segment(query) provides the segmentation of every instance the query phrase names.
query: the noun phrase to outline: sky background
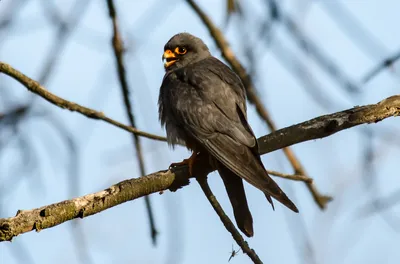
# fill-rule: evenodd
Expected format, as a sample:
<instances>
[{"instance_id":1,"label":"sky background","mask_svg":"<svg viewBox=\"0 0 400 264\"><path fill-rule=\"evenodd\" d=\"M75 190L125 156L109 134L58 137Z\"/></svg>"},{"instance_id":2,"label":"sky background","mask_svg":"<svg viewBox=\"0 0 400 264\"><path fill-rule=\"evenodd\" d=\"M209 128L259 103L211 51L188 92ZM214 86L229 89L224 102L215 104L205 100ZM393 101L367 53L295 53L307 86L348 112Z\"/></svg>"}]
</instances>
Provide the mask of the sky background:
<instances>
[{"instance_id":1,"label":"sky background","mask_svg":"<svg viewBox=\"0 0 400 264\"><path fill-rule=\"evenodd\" d=\"M255 237L246 240L265 263L397 263L400 258L398 247L400 224L400 205L383 212L361 216L373 199L386 196L400 189L398 166L399 143L393 136L400 127L398 118L392 118L376 124L346 130L329 137L294 145L293 149L321 192L335 197L324 212L320 210L303 183L275 179L299 208L301 214L294 214L276 202L274 212L261 192L246 184L246 191L254 222ZM233 50L246 66L250 65L243 46L248 43L256 57L254 81L259 95L280 129L321 115L343 110L357 105L372 104L399 92L399 73L396 64L389 70L385 70L364 85L361 80L377 63L399 50L400 37L398 33L400 2L393 0L378 1L366 0L329 1L287 0L279 2L283 11L297 21L299 28L360 88L360 92L349 92L333 78L329 76L311 56L299 49L288 31L279 23L272 25L270 38L258 35L259 23L268 15L262 0L242 1L244 19L235 14L227 25L225 0L198 0L199 5L224 32ZM150 195L160 236L157 247L152 247L144 200L139 198L87 218L75 220L37 233L31 232L16 237L12 243L0 243L0 263L96 263L170 263L174 264L227 263L232 249L239 249L204 196L196 181L176 192ZM25 88L9 77L0 74L0 112L12 106L27 104L34 98L34 105L29 117L18 126L20 132L34 150L32 164L23 162L23 151L15 141L0 150L0 218L13 217L18 209L31 209L101 190L122 180L140 176L132 145L131 135L111 125L60 109L38 97L32 97ZM159 135L165 134L158 121L158 94L164 71L161 59L164 44L177 32L189 32L203 39L215 56L221 58L220 53L204 25L184 1L158 1L120 0L115 2L126 47L125 61L137 128ZM57 45L59 56L48 78L41 82L50 91L63 98L103 112L114 119L127 124L111 46L112 29L105 1L91 0L87 6L74 7L75 1L60 0L52 2L64 19L80 11L79 19L64 44ZM11 65L33 79L39 80L54 42L60 37L42 0L21 1L21 6L9 27L0 27L0 60ZM184 148L170 149L165 143L142 139L146 173L167 169L169 164L186 158L191 154ZM288 173L293 171L281 150L262 156L266 168ZM214 173L209 176L210 186L228 214L232 216L231 206L220 178ZM247 115L256 135L261 136L270 132L250 104ZM65 142L54 127L54 123L66 128L77 147L77 152L71 155ZM0 5L0 22L5 15L12 0L1 0ZM252 263L246 255L239 253L230 263ZM372 166L365 166L367 149L373 149ZM355 27L354 21L368 31L366 35ZM301 72L302 79L293 75L292 66ZM349 20L341 8L345 8L355 21ZM310 93L314 88L320 92L319 99Z\"/></svg>"}]
</instances>

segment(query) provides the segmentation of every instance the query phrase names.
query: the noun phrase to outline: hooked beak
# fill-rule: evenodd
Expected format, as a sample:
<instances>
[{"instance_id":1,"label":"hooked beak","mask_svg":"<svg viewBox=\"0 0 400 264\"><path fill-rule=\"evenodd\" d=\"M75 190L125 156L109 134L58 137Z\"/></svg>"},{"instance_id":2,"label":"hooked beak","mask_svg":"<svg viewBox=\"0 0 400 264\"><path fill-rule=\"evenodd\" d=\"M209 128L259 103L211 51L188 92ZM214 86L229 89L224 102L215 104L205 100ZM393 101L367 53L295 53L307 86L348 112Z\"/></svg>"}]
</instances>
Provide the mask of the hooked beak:
<instances>
[{"instance_id":1,"label":"hooked beak","mask_svg":"<svg viewBox=\"0 0 400 264\"><path fill-rule=\"evenodd\" d=\"M168 49L168 50L165 51L162 57L163 62L165 59L164 66L166 68L167 68L177 61L177 59L175 55L172 51Z\"/></svg>"}]
</instances>

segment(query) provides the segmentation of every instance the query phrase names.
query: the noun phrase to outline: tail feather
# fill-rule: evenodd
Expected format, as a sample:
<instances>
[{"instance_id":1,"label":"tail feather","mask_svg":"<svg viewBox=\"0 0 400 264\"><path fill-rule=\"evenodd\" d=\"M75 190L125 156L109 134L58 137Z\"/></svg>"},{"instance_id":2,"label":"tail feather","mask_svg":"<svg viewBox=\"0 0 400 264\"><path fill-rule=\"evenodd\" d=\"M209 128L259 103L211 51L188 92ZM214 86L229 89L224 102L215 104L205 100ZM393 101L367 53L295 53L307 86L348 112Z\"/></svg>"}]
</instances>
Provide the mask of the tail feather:
<instances>
[{"instance_id":1,"label":"tail feather","mask_svg":"<svg viewBox=\"0 0 400 264\"><path fill-rule=\"evenodd\" d=\"M265 192L265 196L270 204L271 204L273 210L275 211L275 209L273 201L271 197L271 196L266 193Z\"/></svg>"},{"instance_id":2,"label":"tail feather","mask_svg":"<svg viewBox=\"0 0 400 264\"><path fill-rule=\"evenodd\" d=\"M247 237L252 237L254 233L253 230L253 221L251 213L249 209L246 197L242 179L223 165L218 162L218 171L220 175L223 180L226 190L232 205L235 218L238 227Z\"/></svg>"}]
</instances>

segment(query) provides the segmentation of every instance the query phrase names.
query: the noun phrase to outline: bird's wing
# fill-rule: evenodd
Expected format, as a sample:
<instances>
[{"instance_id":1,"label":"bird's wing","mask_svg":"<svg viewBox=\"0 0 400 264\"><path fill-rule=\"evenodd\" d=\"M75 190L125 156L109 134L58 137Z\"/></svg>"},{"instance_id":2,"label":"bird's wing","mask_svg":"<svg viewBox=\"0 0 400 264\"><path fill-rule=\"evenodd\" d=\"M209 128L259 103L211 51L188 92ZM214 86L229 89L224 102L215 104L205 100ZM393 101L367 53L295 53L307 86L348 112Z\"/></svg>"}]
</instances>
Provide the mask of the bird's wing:
<instances>
[{"instance_id":1,"label":"bird's wing","mask_svg":"<svg viewBox=\"0 0 400 264\"><path fill-rule=\"evenodd\" d=\"M257 144L256 139L246 119L245 98L243 87L239 79L226 65L214 58L209 58L189 67L177 71L175 84L186 88L181 90L191 94L189 103L180 100L176 105L175 109L177 118L182 118L185 125L185 130L191 135L217 159L230 170L266 194L270 195L294 211L298 211L296 207L274 181L269 177L262 164L257 151Z\"/></svg>"}]
</instances>

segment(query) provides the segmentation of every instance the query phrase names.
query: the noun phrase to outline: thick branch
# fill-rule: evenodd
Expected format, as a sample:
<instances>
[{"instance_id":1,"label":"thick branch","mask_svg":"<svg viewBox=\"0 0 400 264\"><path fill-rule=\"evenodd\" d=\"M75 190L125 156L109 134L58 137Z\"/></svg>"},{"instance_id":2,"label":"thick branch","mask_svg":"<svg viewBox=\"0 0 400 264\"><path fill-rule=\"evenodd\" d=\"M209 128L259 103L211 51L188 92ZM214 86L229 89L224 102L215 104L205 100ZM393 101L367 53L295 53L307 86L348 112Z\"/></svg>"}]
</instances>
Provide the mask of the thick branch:
<instances>
[{"instance_id":1,"label":"thick branch","mask_svg":"<svg viewBox=\"0 0 400 264\"><path fill-rule=\"evenodd\" d=\"M399 115L400 111L400 95L395 95L383 100L379 103L352 108L344 111L318 117L305 122L281 129L258 139L259 143L259 151L263 154L288 146L301 142L327 137L339 131L363 124L376 123L386 118Z\"/></svg>"},{"instance_id":2,"label":"thick branch","mask_svg":"<svg viewBox=\"0 0 400 264\"><path fill-rule=\"evenodd\" d=\"M79 217L82 218L102 211L127 201L169 189L173 191L189 183L187 167L183 166L167 171L154 173L137 179L126 180L100 192L31 210L21 211L15 217L0 219L0 241L10 241L13 237L26 232L48 228ZM302 123L278 130L258 139L261 154L264 154L298 143L310 140L326 137L342 130L363 124L375 123L389 117L400 115L400 95L395 95L375 104L352 108L344 111L318 117ZM212 171L206 166L207 162L201 159L195 163L194 175L204 175Z\"/></svg>"},{"instance_id":3,"label":"thick branch","mask_svg":"<svg viewBox=\"0 0 400 264\"><path fill-rule=\"evenodd\" d=\"M31 210L19 210L15 217L0 219L0 241L10 241L14 236L34 230L38 231L55 226L67 221L77 218L83 218L95 214L122 203L157 192L163 191L171 187L176 180L177 176L170 171L165 172L157 172L140 178L127 180L114 185L109 188L99 192L72 199ZM180 175L186 175L184 172Z\"/></svg>"},{"instance_id":4,"label":"thick branch","mask_svg":"<svg viewBox=\"0 0 400 264\"><path fill-rule=\"evenodd\" d=\"M129 132L148 138L161 141L166 141L166 138L148 133L142 131L130 126L125 125L108 117L103 113L80 105L73 102L68 101L53 94L34 80L31 79L22 73L15 69L9 65L0 61L0 72L1 72L13 78L17 81L23 85L30 91L38 95L46 100L51 103L61 108L68 109L68 110L78 112L90 118L95 119L99 119L118 127Z\"/></svg>"}]
</instances>

